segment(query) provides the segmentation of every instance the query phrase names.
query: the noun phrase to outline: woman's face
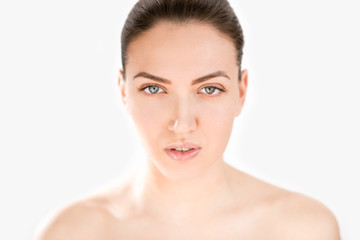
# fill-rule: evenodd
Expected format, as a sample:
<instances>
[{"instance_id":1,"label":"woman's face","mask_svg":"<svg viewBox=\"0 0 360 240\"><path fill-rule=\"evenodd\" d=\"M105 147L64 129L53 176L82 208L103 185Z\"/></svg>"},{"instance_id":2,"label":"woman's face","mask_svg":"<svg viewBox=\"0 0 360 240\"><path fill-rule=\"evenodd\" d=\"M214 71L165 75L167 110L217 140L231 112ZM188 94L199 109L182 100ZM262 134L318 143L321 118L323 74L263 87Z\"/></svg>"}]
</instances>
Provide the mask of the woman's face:
<instances>
[{"instance_id":1,"label":"woman's face","mask_svg":"<svg viewBox=\"0 0 360 240\"><path fill-rule=\"evenodd\" d=\"M223 160L222 156L231 134L234 119L240 112L244 102L247 82L247 72L243 70L241 84L238 80L238 73L239 69L236 63L236 51L232 42L210 26L197 24L176 25L171 23L162 22L143 34L129 45L128 52L128 62L126 66L126 82L122 78L120 69L119 81L123 103L134 121L136 127L146 151L151 165L156 167L158 173L172 179L188 179L196 176L213 164ZM202 148L196 157L188 161L176 161L169 157L164 149L175 142L188 142L196 144ZM219 76L206 79L205 81L192 81L216 72L223 72ZM169 81L157 81L149 75ZM142 72L147 73L136 76Z\"/></svg>"}]
</instances>

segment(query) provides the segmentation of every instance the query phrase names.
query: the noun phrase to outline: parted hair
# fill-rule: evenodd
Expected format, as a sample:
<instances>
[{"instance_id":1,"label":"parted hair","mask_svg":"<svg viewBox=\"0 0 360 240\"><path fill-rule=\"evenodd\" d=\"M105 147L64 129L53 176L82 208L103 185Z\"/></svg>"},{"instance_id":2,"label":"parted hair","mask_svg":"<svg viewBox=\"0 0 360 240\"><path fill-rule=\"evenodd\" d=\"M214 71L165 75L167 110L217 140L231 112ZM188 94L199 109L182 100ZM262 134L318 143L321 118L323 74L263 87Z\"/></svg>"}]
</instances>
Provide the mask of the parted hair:
<instances>
[{"instance_id":1,"label":"parted hair","mask_svg":"<svg viewBox=\"0 0 360 240\"><path fill-rule=\"evenodd\" d=\"M237 16L227 0L139 0L134 6L128 15L122 30L121 37L121 55L124 78L125 80L126 65L128 61L128 45L143 33L155 26L160 21L166 21L177 24L185 24L191 22L195 22L209 24L221 33L228 37L234 44L236 51L236 61L239 68L239 81L241 81L241 64L243 52L244 40L243 32Z\"/></svg>"}]
</instances>

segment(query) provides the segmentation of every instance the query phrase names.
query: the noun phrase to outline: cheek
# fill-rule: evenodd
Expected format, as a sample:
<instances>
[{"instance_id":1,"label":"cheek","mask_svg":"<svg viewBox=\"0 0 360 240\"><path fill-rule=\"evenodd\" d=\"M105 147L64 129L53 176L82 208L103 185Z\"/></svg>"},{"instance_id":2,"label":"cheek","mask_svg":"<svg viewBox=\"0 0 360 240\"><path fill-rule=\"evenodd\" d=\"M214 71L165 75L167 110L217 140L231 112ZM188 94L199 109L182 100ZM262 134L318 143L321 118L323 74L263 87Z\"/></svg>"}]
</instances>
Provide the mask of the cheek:
<instances>
[{"instance_id":1,"label":"cheek","mask_svg":"<svg viewBox=\"0 0 360 240\"><path fill-rule=\"evenodd\" d=\"M163 124L164 120L164 108L158 101L154 101L145 97L133 97L129 99L128 106L129 114L130 114L136 126L142 133L142 134L146 133L147 137L148 135L153 133L154 134L158 132L158 128Z\"/></svg>"},{"instance_id":2,"label":"cheek","mask_svg":"<svg viewBox=\"0 0 360 240\"><path fill-rule=\"evenodd\" d=\"M223 102L218 104L213 104L210 106L203 108L201 120L201 125L202 131L214 149L224 149L230 137L233 125L234 117L234 104L231 104L231 102Z\"/></svg>"},{"instance_id":3,"label":"cheek","mask_svg":"<svg viewBox=\"0 0 360 240\"><path fill-rule=\"evenodd\" d=\"M222 128L228 126L230 122L232 122L234 118L234 104L231 103L231 101L220 101L222 102L213 103L209 103L203 106L202 109L202 117L204 121L213 126L217 126L214 128Z\"/></svg>"}]
</instances>

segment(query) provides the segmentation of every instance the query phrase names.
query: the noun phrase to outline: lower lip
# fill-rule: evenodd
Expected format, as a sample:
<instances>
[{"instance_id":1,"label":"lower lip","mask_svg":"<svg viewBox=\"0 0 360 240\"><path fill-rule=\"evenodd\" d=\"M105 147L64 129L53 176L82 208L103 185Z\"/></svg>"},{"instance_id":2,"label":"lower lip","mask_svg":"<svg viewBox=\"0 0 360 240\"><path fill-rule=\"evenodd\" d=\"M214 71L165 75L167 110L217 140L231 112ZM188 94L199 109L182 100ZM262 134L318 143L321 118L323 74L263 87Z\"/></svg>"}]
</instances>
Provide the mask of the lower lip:
<instances>
[{"instance_id":1,"label":"lower lip","mask_svg":"<svg viewBox=\"0 0 360 240\"><path fill-rule=\"evenodd\" d=\"M173 150L167 149L165 149L165 151L168 155L169 156L174 160L179 161L186 161L195 158L198 154L200 152L201 148L197 148L197 149L190 150L186 152L181 152Z\"/></svg>"}]
</instances>

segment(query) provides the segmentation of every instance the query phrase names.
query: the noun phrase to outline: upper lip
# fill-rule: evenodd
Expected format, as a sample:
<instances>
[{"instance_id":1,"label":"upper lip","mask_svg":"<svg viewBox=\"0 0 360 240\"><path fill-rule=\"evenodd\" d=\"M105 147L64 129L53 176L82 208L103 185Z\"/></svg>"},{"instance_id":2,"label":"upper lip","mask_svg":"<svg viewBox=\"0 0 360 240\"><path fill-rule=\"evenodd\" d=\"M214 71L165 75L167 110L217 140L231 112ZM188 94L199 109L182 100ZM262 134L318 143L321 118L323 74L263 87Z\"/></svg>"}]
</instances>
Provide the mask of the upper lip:
<instances>
[{"instance_id":1,"label":"upper lip","mask_svg":"<svg viewBox=\"0 0 360 240\"><path fill-rule=\"evenodd\" d=\"M194 148L196 149L201 147L195 144L190 142L177 142L167 146L166 149L184 148Z\"/></svg>"}]
</instances>

